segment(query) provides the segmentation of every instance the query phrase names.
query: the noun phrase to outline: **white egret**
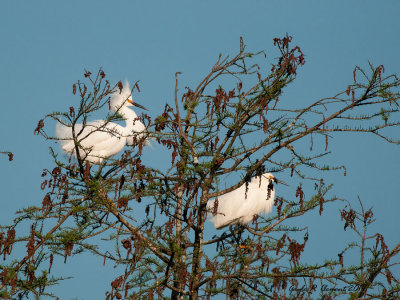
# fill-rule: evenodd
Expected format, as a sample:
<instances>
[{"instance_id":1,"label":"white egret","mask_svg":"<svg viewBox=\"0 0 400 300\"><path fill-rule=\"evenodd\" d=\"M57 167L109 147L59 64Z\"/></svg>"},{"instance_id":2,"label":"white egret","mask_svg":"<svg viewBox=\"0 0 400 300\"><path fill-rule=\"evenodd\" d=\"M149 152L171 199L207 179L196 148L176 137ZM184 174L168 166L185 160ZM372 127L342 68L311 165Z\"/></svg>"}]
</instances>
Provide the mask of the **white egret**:
<instances>
[{"instance_id":1,"label":"white egret","mask_svg":"<svg viewBox=\"0 0 400 300\"><path fill-rule=\"evenodd\" d=\"M127 143L132 144L134 134L139 140L145 133L145 126L138 118L137 114L128 107L136 106L145 109L144 107L134 102L130 99L131 95L131 90L127 81L120 92L115 92L110 99L110 106L111 110L121 115L126 122L126 126L124 127L116 123L110 122L103 120L97 120L84 124L76 124L74 127L76 138L79 144L79 154L81 158L90 163L95 164L101 164L103 160L120 152ZM76 158L75 143L73 139L72 127L58 123L56 129L56 134L61 143L62 150L69 154L73 154Z\"/></svg>"},{"instance_id":2,"label":"white egret","mask_svg":"<svg viewBox=\"0 0 400 300\"><path fill-rule=\"evenodd\" d=\"M239 223L244 225L252 221L254 216L264 213L267 214L272 211L272 207L274 203L275 193L274 181L276 183L288 184L278 180L270 173L265 173L260 176L253 177L250 182L244 184L234 190L216 198L216 199L209 200L207 204L208 214L212 214L209 221L213 222L217 230L227 226ZM218 200L217 204L215 203L217 198Z\"/></svg>"}]
</instances>

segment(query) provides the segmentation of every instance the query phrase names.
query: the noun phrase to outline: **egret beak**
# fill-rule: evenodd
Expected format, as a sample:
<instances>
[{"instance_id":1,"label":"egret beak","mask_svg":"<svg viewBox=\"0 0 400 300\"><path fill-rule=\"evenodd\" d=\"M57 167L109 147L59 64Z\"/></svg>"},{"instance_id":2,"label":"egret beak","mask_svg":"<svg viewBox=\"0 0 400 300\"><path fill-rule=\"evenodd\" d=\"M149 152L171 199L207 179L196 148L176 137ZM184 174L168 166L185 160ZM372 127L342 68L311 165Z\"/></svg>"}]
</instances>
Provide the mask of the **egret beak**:
<instances>
[{"instance_id":1,"label":"egret beak","mask_svg":"<svg viewBox=\"0 0 400 300\"><path fill-rule=\"evenodd\" d=\"M148 109L141 105L135 102L130 99L127 99L127 103L128 102L131 104L144 110L148 110Z\"/></svg>"},{"instance_id":2,"label":"egret beak","mask_svg":"<svg viewBox=\"0 0 400 300\"><path fill-rule=\"evenodd\" d=\"M290 186L288 184L282 181L275 178L274 177L274 181L281 184L288 186Z\"/></svg>"}]
</instances>

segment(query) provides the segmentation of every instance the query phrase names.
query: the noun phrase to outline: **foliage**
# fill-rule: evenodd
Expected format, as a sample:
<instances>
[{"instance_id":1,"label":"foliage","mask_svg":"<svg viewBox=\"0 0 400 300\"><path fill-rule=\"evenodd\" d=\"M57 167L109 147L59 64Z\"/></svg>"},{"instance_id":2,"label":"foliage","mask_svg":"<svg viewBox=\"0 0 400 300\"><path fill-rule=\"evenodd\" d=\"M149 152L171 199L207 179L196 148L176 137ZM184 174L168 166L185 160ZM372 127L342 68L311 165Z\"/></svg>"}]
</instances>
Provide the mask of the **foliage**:
<instances>
[{"instance_id":1,"label":"foliage","mask_svg":"<svg viewBox=\"0 0 400 300\"><path fill-rule=\"evenodd\" d=\"M321 165L334 133L371 133L391 143L400 143L385 133L385 129L400 126L399 120L392 118L398 110L400 80L394 75L384 77L384 66L370 67L370 71L354 68L354 82L337 95L306 104L287 100L281 93L295 79L300 68L306 61L300 48L291 46L291 36L273 39L280 55L269 71L260 67L266 56L263 52L253 54L246 52L242 40L239 53L232 58L220 56L208 75L194 88L187 87L184 94L179 94L177 72L174 104L167 104L163 112L153 120L147 115L141 116L147 127L147 139L159 145L171 160L165 169L146 164L141 158L147 141L132 135L133 145L119 157L107 159L101 166L91 166L80 158L66 160L52 151L55 166L44 170L42 188L46 193L41 206L23 209L11 226L4 226L0 237L1 253L5 260L1 267L1 292L3 297L17 297L46 295L46 288L61 279L50 277L54 255L62 256L68 264L68 257L86 251L101 258L98 262L111 261L125 269L112 283L106 298L208 298L222 293L231 298L290 299L318 297L329 299L345 294L352 298L386 298L399 296L399 279L393 271L397 264L400 244L389 250L382 234L368 234L369 225L374 221L372 209L365 210L361 202L357 211L348 201L341 211L344 230L353 230L361 239L343 247L343 251L335 258L311 265L302 259L309 237L308 229L294 226L292 220L315 211L322 215L332 202L344 201L331 194L334 187L315 175L325 171L346 171L344 166ZM254 216L253 222L247 226L231 226L213 237L206 231L207 201L231 191L246 183L251 177L267 171L292 177L293 198L275 198L275 212L268 216ZM73 94L80 96L80 105L64 113L53 113L40 120L35 132L49 140L57 138L46 135L44 120L50 118L74 128L75 124L86 123L93 113L107 105L111 94L122 90L122 82L112 87L101 69L95 76L87 70L84 80L73 85ZM13 245L26 243L27 253L21 260L13 255ZM344 258L353 250L360 258L357 265L346 264ZM16 236L17 228L31 224L30 234ZM312 195L305 197L304 182L315 187ZM231 186L223 187L226 178L237 178ZM118 115L108 115L105 123L118 119ZM79 148L79 137L75 133L75 145ZM99 243L100 238L109 240L110 244ZM137 82L134 90L140 91Z\"/></svg>"}]
</instances>

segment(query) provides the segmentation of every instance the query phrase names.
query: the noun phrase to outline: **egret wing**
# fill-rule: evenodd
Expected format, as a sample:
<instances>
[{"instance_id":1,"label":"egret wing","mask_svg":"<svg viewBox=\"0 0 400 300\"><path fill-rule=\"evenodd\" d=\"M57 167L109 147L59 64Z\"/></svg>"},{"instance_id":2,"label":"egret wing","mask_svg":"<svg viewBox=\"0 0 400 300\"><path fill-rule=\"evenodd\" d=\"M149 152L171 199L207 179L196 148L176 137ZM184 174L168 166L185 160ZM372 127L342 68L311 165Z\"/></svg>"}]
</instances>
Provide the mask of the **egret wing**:
<instances>
[{"instance_id":1,"label":"egret wing","mask_svg":"<svg viewBox=\"0 0 400 300\"><path fill-rule=\"evenodd\" d=\"M217 214L210 219L214 224L216 228L221 228L238 222L242 218L245 213L246 207L246 189L245 185L243 185L237 189L218 197L218 201ZM215 199L208 201L208 206L209 210L213 211L214 207Z\"/></svg>"},{"instance_id":2,"label":"egret wing","mask_svg":"<svg viewBox=\"0 0 400 300\"><path fill-rule=\"evenodd\" d=\"M87 148L94 147L99 143L109 140L111 135L109 132L111 132L111 123L106 124L109 126L104 126L104 121L100 120L87 123L82 131L82 124L75 124L75 133L78 135L77 138L83 148ZM56 134L60 141L64 150L71 153L74 149L74 144L72 132L72 127L65 126L61 124L57 124L56 130Z\"/></svg>"}]
</instances>

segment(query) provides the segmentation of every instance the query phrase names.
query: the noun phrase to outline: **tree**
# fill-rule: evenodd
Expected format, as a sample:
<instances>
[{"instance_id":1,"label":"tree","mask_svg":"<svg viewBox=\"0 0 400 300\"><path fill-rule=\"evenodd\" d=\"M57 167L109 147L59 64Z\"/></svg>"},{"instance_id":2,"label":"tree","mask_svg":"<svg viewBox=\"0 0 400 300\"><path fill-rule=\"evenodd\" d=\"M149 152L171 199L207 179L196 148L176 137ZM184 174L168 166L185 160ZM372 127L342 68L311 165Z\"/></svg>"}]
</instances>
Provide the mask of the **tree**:
<instances>
[{"instance_id":1,"label":"tree","mask_svg":"<svg viewBox=\"0 0 400 300\"><path fill-rule=\"evenodd\" d=\"M188 88L180 96L177 72L174 103L166 105L164 110L154 121L147 115L141 116L152 143L160 144L170 158L169 167L164 169L144 164L141 158L146 139L132 135L132 145L120 157L107 159L101 166L90 166L80 157L69 160L52 150L55 166L44 170L42 189L46 192L41 206L27 208L19 212L14 224L3 227L0 242L4 262L1 266L1 294L3 298L48 295L46 288L61 279L50 276L54 255L67 257L87 251L100 258L98 262L111 261L125 268L124 273L113 281L106 299L143 298L199 299L224 294L231 298L306 298L319 296L329 300L343 293L353 298L387 298L400 296L399 278L393 271L398 262L400 243L392 249L387 248L383 235L366 231L374 220L372 210L363 208L362 202L346 201L340 213L345 230L354 230L360 239L344 247L337 257L312 265L301 259L309 238L307 229L290 225L290 221L317 210L321 216L333 202L344 201L332 195L333 185L326 183L321 174L328 171L347 172L344 166L321 165L334 134L343 134L348 132L371 133L390 143L399 144L398 140L385 134L385 129L400 126L399 119L392 120L398 109L400 80L394 75L384 76L384 66L372 67L367 72L357 66L354 70L354 82L343 91L332 97L327 97L298 108L299 104L282 100L282 90L296 79L298 69L306 62L300 47L291 47L292 37L273 39L280 55L270 70L262 69L257 61L266 59L265 52L247 53L241 39L240 52L233 58L220 56L210 72L195 88ZM248 226L234 225L211 235L205 228L207 216L207 202L248 182L252 176L268 171L285 174L292 177L293 198L275 197L275 211L267 216L255 216ZM107 105L110 95L122 89L122 82L112 87L101 69L96 75L86 71L84 80L73 85L73 93L80 97L80 105L64 113L52 113L45 117L73 127L78 123L85 124L92 113ZM46 134L43 118L34 132L49 140L57 139ZM13 248L26 244L26 255L22 258L15 258ZM358 265L346 263L348 253L358 253ZM17 235L18 229L30 223L30 233ZM222 184L229 175L237 180L227 187ZM315 189L307 199L303 191L311 186ZM106 122L121 119L117 114L107 116ZM110 244L99 243L99 237L108 239ZM74 135L76 147L80 147L78 134ZM140 91L136 82L134 91Z\"/></svg>"}]
</instances>

